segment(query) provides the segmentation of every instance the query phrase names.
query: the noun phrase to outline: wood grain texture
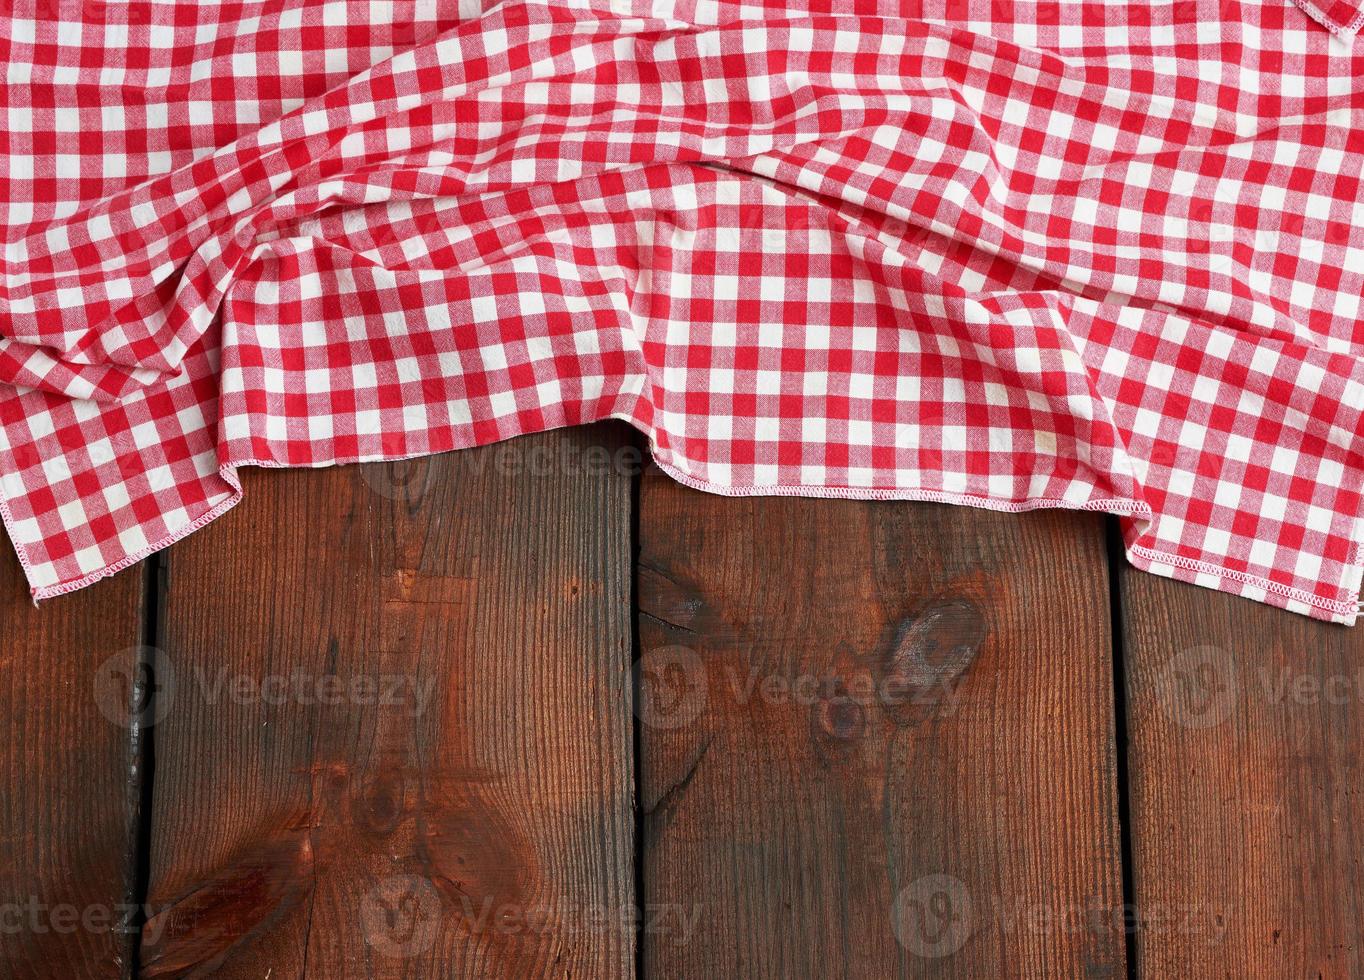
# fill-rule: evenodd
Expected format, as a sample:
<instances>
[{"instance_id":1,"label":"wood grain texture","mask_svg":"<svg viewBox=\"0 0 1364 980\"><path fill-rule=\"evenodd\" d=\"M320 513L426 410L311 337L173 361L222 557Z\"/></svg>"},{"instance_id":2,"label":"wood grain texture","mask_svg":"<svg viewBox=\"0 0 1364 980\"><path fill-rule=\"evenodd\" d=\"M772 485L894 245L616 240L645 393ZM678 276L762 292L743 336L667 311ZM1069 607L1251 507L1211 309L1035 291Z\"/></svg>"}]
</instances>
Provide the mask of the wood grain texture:
<instances>
[{"instance_id":1,"label":"wood grain texture","mask_svg":"<svg viewBox=\"0 0 1364 980\"><path fill-rule=\"evenodd\" d=\"M1131 824L1135 902L1142 921L1137 940L1137 964L1144 977L1349 978L1363 976L1364 844L1358 829L1364 824L1364 634L1196 587L1127 570L1121 576L1127 681Z\"/></svg>"},{"instance_id":2,"label":"wood grain texture","mask_svg":"<svg viewBox=\"0 0 1364 980\"><path fill-rule=\"evenodd\" d=\"M1121 977L1125 970L1113 735L1111 655L1102 524L1099 517L1053 512L1009 516L939 505L774 498L728 499L688 490L655 473L644 477L639 534L641 780L645 908L660 925L642 937L646 977L783 978L958 976Z\"/></svg>"},{"instance_id":3,"label":"wood grain texture","mask_svg":"<svg viewBox=\"0 0 1364 980\"><path fill-rule=\"evenodd\" d=\"M633 834L628 666L630 477L606 457L621 446L621 429L594 426L416 461L324 470L246 473L246 498L236 512L173 548L169 558L164 645L177 670L176 704L158 731L150 899L160 911L143 935L144 976L289 977L623 977L632 969Z\"/></svg>"},{"instance_id":4,"label":"wood grain texture","mask_svg":"<svg viewBox=\"0 0 1364 980\"><path fill-rule=\"evenodd\" d=\"M128 967L137 922L130 904L130 861L136 798L131 725L142 720L133 701L142 618L143 577L135 569L35 609L18 563L6 540L0 558L0 729L0 769L6 781L0 796L0 976L15 980L120 977Z\"/></svg>"}]
</instances>

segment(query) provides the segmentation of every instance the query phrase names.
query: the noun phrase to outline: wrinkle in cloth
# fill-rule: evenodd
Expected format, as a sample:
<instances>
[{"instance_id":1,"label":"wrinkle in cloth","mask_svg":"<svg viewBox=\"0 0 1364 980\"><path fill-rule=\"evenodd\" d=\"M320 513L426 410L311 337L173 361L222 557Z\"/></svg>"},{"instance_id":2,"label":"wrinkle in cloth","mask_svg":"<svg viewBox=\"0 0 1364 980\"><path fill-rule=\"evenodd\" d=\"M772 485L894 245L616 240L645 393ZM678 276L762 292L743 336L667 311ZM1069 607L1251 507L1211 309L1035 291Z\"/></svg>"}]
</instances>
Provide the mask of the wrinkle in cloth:
<instances>
[{"instance_id":1,"label":"wrinkle in cloth","mask_svg":"<svg viewBox=\"0 0 1364 980\"><path fill-rule=\"evenodd\" d=\"M1361 576L1364 374L1364 51L1352 38L1364 17L1355 1L1137 3L939 2L475 2L315 0L99 4L20 0L0 15L4 254L0 267L0 511L37 599L71 591L126 566L226 512L240 497L240 466L320 466L430 454L611 417L644 431L661 468L710 492L939 500L1003 510L1061 507L1118 513L1129 560L1141 568L1341 623L1355 620Z\"/></svg>"}]
</instances>

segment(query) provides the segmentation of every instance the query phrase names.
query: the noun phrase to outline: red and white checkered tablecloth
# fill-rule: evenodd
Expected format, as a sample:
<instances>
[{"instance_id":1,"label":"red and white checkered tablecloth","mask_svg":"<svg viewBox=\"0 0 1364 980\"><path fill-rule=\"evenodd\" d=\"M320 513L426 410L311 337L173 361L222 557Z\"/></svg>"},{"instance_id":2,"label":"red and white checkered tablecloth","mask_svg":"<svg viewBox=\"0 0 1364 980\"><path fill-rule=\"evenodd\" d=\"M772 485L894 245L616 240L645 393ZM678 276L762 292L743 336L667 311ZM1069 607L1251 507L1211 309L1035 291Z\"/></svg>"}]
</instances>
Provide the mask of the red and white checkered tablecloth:
<instances>
[{"instance_id":1,"label":"red and white checkered tablecloth","mask_svg":"<svg viewBox=\"0 0 1364 980\"><path fill-rule=\"evenodd\" d=\"M124 567L224 513L239 499L240 466L308 466L429 454L610 416L648 434L660 465L682 482L715 492L942 500L1004 510L1063 507L1119 513L1135 565L1341 623L1355 620L1364 534L1364 83L1363 0L1171 0L1147 3L1020 0L591 0L388 0L6 0L1 18L0 510L37 599L73 590Z\"/></svg>"}]
</instances>

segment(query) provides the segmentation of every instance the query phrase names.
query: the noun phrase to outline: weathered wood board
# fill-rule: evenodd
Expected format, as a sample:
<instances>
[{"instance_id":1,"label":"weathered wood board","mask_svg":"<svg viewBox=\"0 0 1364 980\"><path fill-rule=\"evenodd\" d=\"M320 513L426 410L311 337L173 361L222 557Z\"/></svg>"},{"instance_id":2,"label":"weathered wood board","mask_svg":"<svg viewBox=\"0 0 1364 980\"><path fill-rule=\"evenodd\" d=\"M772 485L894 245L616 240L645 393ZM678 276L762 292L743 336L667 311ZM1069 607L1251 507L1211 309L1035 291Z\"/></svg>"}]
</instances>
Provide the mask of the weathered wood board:
<instances>
[{"instance_id":1,"label":"weathered wood board","mask_svg":"<svg viewBox=\"0 0 1364 980\"><path fill-rule=\"evenodd\" d=\"M235 513L170 549L163 646L178 676L174 704L157 730L150 901L161 912L148 923L142 950L144 977L179 976L220 966L218 977L624 977L634 963L630 711L628 696L630 475L615 464L620 432L597 427L532 437L513 443L416 461L330 470L246 473L246 498Z\"/></svg>"},{"instance_id":2,"label":"weathered wood board","mask_svg":"<svg viewBox=\"0 0 1364 980\"><path fill-rule=\"evenodd\" d=\"M646 977L796 978L958 976L1122 976L1125 968L1106 559L1101 518L1059 512L1005 515L939 505L774 498L724 498L690 491L655 473L646 477L642 493L639 566L641 765L644 898L662 926L642 936Z\"/></svg>"},{"instance_id":3,"label":"weathered wood board","mask_svg":"<svg viewBox=\"0 0 1364 980\"><path fill-rule=\"evenodd\" d=\"M126 972L137 937L136 848L139 787L137 731L145 721L145 686L141 683L144 577L135 570L34 608L18 562L12 553L0 557L0 768L5 783L0 795L0 976L22 980L119 977Z\"/></svg>"},{"instance_id":4,"label":"weathered wood board","mask_svg":"<svg viewBox=\"0 0 1364 980\"><path fill-rule=\"evenodd\" d=\"M1321 977L1364 977L1364 838L1364 642L1361 632L1311 620L1219 593L1125 570L1121 576L1130 750L1130 798L1135 900L1140 919L1136 948L1140 976Z\"/></svg>"}]
</instances>

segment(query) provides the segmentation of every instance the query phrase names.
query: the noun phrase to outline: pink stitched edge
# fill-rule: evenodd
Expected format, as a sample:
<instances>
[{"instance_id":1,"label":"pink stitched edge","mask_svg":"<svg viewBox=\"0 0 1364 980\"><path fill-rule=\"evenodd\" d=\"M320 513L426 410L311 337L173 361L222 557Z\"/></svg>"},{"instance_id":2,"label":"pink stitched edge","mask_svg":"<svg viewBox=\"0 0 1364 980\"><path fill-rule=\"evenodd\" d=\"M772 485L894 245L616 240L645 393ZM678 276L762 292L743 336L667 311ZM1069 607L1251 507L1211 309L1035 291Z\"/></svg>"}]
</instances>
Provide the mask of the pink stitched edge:
<instances>
[{"instance_id":1,"label":"pink stitched edge","mask_svg":"<svg viewBox=\"0 0 1364 980\"><path fill-rule=\"evenodd\" d=\"M30 591L35 605L41 600L58 596L72 592L120 572L156 552L168 547L214 520L235 506L244 496L237 479L234 468L225 467L219 470L221 476L234 487L233 493L187 525L159 539L154 543L110 565L71 581L43 587L31 587ZM30 581L32 577L22 555L21 562ZM11 542L15 538L11 532Z\"/></svg>"},{"instance_id":2,"label":"pink stitched edge","mask_svg":"<svg viewBox=\"0 0 1364 980\"><path fill-rule=\"evenodd\" d=\"M832 488L797 486L722 486L695 478L660 458L655 447L654 462L673 479L692 488L725 496L781 496L836 497L848 499L920 500L950 503L1006 512L1020 512L1046 508L1115 513L1151 520L1154 514L1144 502L1123 498L1088 501L1080 505L1060 498L1035 498L1019 502L1003 502L975 495L926 490L862 490L854 488ZM1353 591L1355 599L1331 600L1257 576L1228 569L1139 545L1124 546L1127 554L1230 580L1348 618L1346 625L1352 625L1358 613L1358 586ZM1347 587L1340 590L1343 595L1351 595ZM1356 530L1358 534L1360 525L1357 517Z\"/></svg>"},{"instance_id":3,"label":"pink stitched edge","mask_svg":"<svg viewBox=\"0 0 1364 980\"><path fill-rule=\"evenodd\" d=\"M1230 570L1141 545L1124 546L1130 561L1133 554L1147 560L1233 581L1250 586L1327 611L1344 618L1345 625L1352 625L1358 613L1358 604L1345 601L1327 600L1264 578Z\"/></svg>"},{"instance_id":4,"label":"pink stitched edge","mask_svg":"<svg viewBox=\"0 0 1364 980\"><path fill-rule=\"evenodd\" d=\"M664 457L673 455L659 450L652 433L646 432L654 463L674 481L697 490L724 496L800 496L814 498L881 500L912 500L955 504L1000 512L1017 513L1049 508L1091 512L1098 511L1152 520L1154 514L1146 503L1129 498L1107 498L1077 503L1060 498L1032 498L1022 501L1002 501L975 494L919 489L889 489L787 485L719 485L692 476ZM171 545L213 521L241 501L243 493L236 471L243 466L270 468L322 468L361 462L398 461L430 456L428 452L331 462L309 467L269 460L245 460L219 468L219 474L233 489L232 494L187 525L111 565L71 581L43 587L32 587L33 570L15 532L6 493L0 493L0 516L23 569L34 602L70 593L114 574ZM1355 574L1339 591L1353 599L1331 600L1265 579L1139 545L1124 546L1128 555L1226 579L1333 613L1347 626L1355 624L1359 610L1359 585L1364 573L1364 551L1359 544L1364 531L1364 511L1355 516L1353 558L1347 565ZM635 424L633 419L615 412L608 417ZM0 488L5 476L0 473Z\"/></svg>"},{"instance_id":5,"label":"pink stitched edge","mask_svg":"<svg viewBox=\"0 0 1364 980\"><path fill-rule=\"evenodd\" d=\"M0 523L3 523L7 536L10 540L26 579L30 584L30 591L36 607L37 601L32 584L34 574L27 555L14 530L14 519L10 510L7 493L0 492ZM0 485L3 485L4 474L0 474Z\"/></svg>"},{"instance_id":6,"label":"pink stitched edge","mask_svg":"<svg viewBox=\"0 0 1364 980\"><path fill-rule=\"evenodd\" d=\"M1335 35L1345 38L1357 32L1364 23L1364 8L1360 9L1349 25L1341 25L1331 19L1310 0L1293 0L1297 5L1312 19Z\"/></svg>"},{"instance_id":7,"label":"pink stitched edge","mask_svg":"<svg viewBox=\"0 0 1364 980\"><path fill-rule=\"evenodd\" d=\"M1351 536L1351 553L1347 563L1349 575L1341 584L1346 595L1353 593L1355 600L1353 613L1348 614L1347 625L1353 625L1361 612L1359 596L1364 579L1364 505L1356 516Z\"/></svg>"}]
</instances>

